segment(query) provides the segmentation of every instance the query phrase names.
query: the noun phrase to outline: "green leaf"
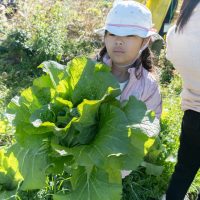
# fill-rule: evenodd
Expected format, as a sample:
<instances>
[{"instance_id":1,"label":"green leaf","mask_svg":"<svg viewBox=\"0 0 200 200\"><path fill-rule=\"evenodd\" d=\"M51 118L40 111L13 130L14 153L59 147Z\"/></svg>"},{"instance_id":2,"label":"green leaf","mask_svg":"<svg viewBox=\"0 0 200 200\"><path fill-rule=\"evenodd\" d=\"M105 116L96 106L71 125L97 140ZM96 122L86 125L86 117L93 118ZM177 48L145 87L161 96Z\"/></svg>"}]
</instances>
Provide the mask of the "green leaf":
<instances>
[{"instance_id":1,"label":"green leaf","mask_svg":"<svg viewBox=\"0 0 200 200\"><path fill-rule=\"evenodd\" d=\"M120 200L121 198L122 187L121 183L110 183L108 178L108 174L106 172L95 167L91 170L87 171L87 169L83 167L79 167L78 169L74 170L71 182L72 182L73 190L69 195L54 195L54 200L91 200L89 199L94 200L92 199L99 200Z\"/></svg>"},{"instance_id":2,"label":"green leaf","mask_svg":"<svg viewBox=\"0 0 200 200\"><path fill-rule=\"evenodd\" d=\"M31 115L30 120L34 127L38 127L42 125L45 122L52 122L52 126L56 121L56 114L54 113L52 107L51 109L51 104L48 104L43 106L39 109L38 109Z\"/></svg>"},{"instance_id":3,"label":"green leaf","mask_svg":"<svg viewBox=\"0 0 200 200\"><path fill-rule=\"evenodd\" d=\"M54 87L52 83L49 75L42 75L41 77L37 78L33 81L33 85L37 87L44 88L49 88L47 87L53 88Z\"/></svg>"},{"instance_id":4,"label":"green leaf","mask_svg":"<svg viewBox=\"0 0 200 200\"><path fill-rule=\"evenodd\" d=\"M137 100L134 96L131 96L128 102L126 102L123 108L124 111L129 121L129 127L133 130L131 131L141 132L145 134L150 137L152 137L157 136L160 130L160 126L159 121L157 118L155 118L152 111L147 111L146 105L141 101Z\"/></svg>"},{"instance_id":5,"label":"green leaf","mask_svg":"<svg viewBox=\"0 0 200 200\"><path fill-rule=\"evenodd\" d=\"M6 155L6 153L2 148L0 151L0 186L7 190L12 190L16 189L18 185L23 179L23 178L19 171L18 165L18 161L12 152L8 155Z\"/></svg>"},{"instance_id":6,"label":"green leaf","mask_svg":"<svg viewBox=\"0 0 200 200\"><path fill-rule=\"evenodd\" d=\"M145 167L146 169L146 173L150 175L159 176L162 174L164 167L163 166L159 166L148 162L143 161L145 162L142 162L141 166Z\"/></svg>"},{"instance_id":7,"label":"green leaf","mask_svg":"<svg viewBox=\"0 0 200 200\"><path fill-rule=\"evenodd\" d=\"M58 63L54 61L47 61L43 62L40 66L39 64L38 68L42 68L44 72L46 72L49 76L51 80L54 87L56 88L57 85L64 75L65 66Z\"/></svg>"},{"instance_id":8,"label":"green leaf","mask_svg":"<svg viewBox=\"0 0 200 200\"><path fill-rule=\"evenodd\" d=\"M138 132L135 132L133 131L130 138L131 140L131 144L129 146L129 152L124 158L123 168L121 169L130 170L135 170L141 163L142 162L145 155L145 143L148 139L148 137L138 129Z\"/></svg>"},{"instance_id":9,"label":"green leaf","mask_svg":"<svg viewBox=\"0 0 200 200\"><path fill-rule=\"evenodd\" d=\"M76 127L74 128L79 131L79 134L77 135L77 139L80 144L88 144L93 140L97 133L97 129L98 113L99 107L101 103L101 101L95 100L85 100L80 104L78 105L77 109L80 115L80 117L72 124Z\"/></svg>"},{"instance_id":10,"label":"green leaf","mask_svg":"<svg viewBox=\"0 0 200 200\"><path fill-rule=\"evenodd\" d=\"M39 137L29 137L29 139L32 142L28 142L32 145L21 146L18 144L14 144L14 145L10 147L9 151L13 152L17 159L19 163L19 170L22 175L24 179L21 188L23 190L41 189L44 188L46 180L46 171L50 164L48 161L48 143L42 142L41 138Z\"/></svg>"},{"instance_id":11,"label":"green leaf","mask_svg":"<svg viewBox=\"0 0 200 200\"><path fill-rule=\"evenodd\" d=\"M103 104L100 109L98 129L95 139L88 145L83 145L75 147L70 149L79 165L87 166L91 165L95 165L103 167L105 164L106 160L110 155L114 155L118 156L119 153L124 154L129 153L127 145L129 143L128 134L128 129L126 128L127 120L123 112L118 108L114 106L107 104Z\"/></svg>"},{"instance_id":12,"label":"green leaf","mask_svg":"<svg viewBox=\"0 0 200 200\"><path fill-rule=\"evenodd\" d=\"M20 98L14 98L8 106L7 113L14 116L13 122L16 127L16 136L22 139L21 132L24 133L31 135L29 134L43 134L48 132L52 130L52 125L46 123L44 127L44 125L38 128L34 127L34 126L31 122L32 118L30 121L31 115L32 115L40 109L45 105L50 102L54 95L54 91L48 88L43 88L41 89L36 87L32 87L23 91Z\"/></svg>"},{"instance_id":13,"label":"green leaf","mask_svg":"<svg viewBox=\"0 0 200 200\"><path fill-rule=\"evenodd\" d=\"M101 100L88 100L84 99L83 102L78 105L77 108L70 109L70 110L69 114L73 117L68 125L63 129L55 129L61 133L59 133L55 131L55 134L61 136L60 140L60 144L64 145L65 146L72 147L75 145L85 144L89 144L94 138L96 135L98 131L99 117L99 108L102 103L107 102L115 102L115 96L118 95L118 91L114 89L110 88L108 88L108 90ZM63 117L58 119L60 120L64 120L69 121Z\"/></svg>"},{"instance_id":14,"label":"green leaf","mask_svg":"<svg viewBox=\"0 0 200 200\"><path fill-rule=\"evenodd\" d=\"M149 148L149 144L148 142L150 137L157 135L159 132L159 121L152 116L150 111L147 111L146 105L141 101L137 100L134 96L131 96L128 101L124 102L123 109L127 117L128 121L129 132L129 136L131 140L131 145L129 145L129 154L126 155L124 164L123 169L129 170L133 170L137 168L142 161L144 157L147 152L147 148ZM150 139L153 140L154 142L154 139Z\"/></svg>"},{"instance_id":15,"label":"green leaf","mask_svg":"<svg viewBox=\"0 0 200 200\"><path fill-rule=\"evenodd\" d=\"M100 100L105 94L109 86L110 87L115 88L119 88L119 85L114 77L111 73L107 73L110 71L110 68L104 64L98 63L89 59L82 57L84 58L76 58L71 61L68 65L69 69L69 80L68 82L72 100L73 104L77 105L78 104L84 100L82 99L95 100ZM102 82L103 79L103 84Z\"/></svg>"},{"instance_id":16,"label":"green leaf","mask_svg":"<svg viewBox=\"0 0 200 200\"><path fill-rule=\"evenodd\" d=\"M16 193L17 193L15 189L14 191L4 191L0 192L0 199L3 200L16 200L17 199L16 196L17 196Z\"/></svg>"}]
</instances>

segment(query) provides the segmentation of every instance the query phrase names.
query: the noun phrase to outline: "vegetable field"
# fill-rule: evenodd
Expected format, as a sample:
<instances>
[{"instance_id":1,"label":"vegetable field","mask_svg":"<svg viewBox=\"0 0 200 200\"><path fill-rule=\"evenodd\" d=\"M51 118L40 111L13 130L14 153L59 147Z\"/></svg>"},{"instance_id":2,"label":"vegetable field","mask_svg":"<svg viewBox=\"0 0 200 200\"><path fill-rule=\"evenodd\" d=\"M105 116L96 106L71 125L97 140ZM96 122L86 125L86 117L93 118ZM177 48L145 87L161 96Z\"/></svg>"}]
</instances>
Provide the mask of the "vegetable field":
<instances>
[{"instance_id":1,"label":"vegetable field","mask_svg":"<svg viewBox=\"0 0 200 200\"><path fill-rule=\"evenodd\" d=\"M25 200L117 200L160 200L165 192L175 165L179 140L181 118L183 114L180 108L181 79L169 61L165 57L165 47L161 50L159 54L155 53L154 59L157 75L163 98L163 111L160 124L161 130L153 112L147 110L145 104L132 97L122 104L116 99L120 92L118 83L111 74L108 66L95 62L94 57L102 45L102 39L95 34L94 30L101 27L108 10L112 6L112 1L105 0L81 1L57 1L49 0L44 2L39 0L19 1L10 4L6 1L0 2L0 199ZM187 195L190 200L195 200L200 187L200 174L199 172ZM131 174L122 179L121 177L121 170L132 170Z\"/></svg>"}]
</instances>

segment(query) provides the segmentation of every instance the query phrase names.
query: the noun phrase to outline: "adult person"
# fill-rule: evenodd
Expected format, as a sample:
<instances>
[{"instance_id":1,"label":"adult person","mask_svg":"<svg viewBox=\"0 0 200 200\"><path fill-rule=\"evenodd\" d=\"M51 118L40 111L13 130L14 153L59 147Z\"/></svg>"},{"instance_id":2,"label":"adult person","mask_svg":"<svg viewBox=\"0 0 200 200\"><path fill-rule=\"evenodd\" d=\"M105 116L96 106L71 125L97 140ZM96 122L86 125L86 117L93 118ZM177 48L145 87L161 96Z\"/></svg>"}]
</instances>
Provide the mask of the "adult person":
<instances>
[{"instance_id":1,"label":"adult person","mask_svg":"<svg viewBox=\"0 0 200 200\"><path fill-rule=\"evenodd\" d=\"M178 152L178 158L176 166L167 190L166 197L167 200L183 200L200 166L200 22L200 0L184 0L176 25L170 28L167 34L167 57L173 64L180 74L183 80L182 101L182 107L184 114L182 121L180 144ZM200 200L200 194L197 199Z\"/></svg>"}]
</instances>

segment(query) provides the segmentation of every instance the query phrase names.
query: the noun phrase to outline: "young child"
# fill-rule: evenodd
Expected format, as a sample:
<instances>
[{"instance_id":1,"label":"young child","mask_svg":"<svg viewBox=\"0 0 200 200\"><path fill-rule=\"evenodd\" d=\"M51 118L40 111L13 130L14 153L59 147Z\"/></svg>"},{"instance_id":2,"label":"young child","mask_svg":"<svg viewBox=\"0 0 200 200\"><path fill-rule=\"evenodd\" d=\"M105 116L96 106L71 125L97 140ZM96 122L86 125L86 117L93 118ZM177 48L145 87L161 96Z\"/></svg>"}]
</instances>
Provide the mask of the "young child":
<instances>
[{"instance_id":1,"label":"young child","mask_svg":"<svg viewBox=\"0 0 200 200\"><path fill-rule=\"evenodd\" d=\"M134 1L117 1L108 14L104 28L98 30L97 33L98 33L104 36L105 47L102 49L97 57L97 60L103 62L111 67L111 71L119 82L122 93L119 99L122 101L127 99L131 96L134 96L145 103L148 109L155 111L158 126L162 108L161 97L157 83L153 76L153 68L151 56L151 53L148 47L152 35L156 34L152 28L152 16L150 10L144 6L144 5ZM122 179L131 172L122 170Z\"/></svg>"},{"instance_id":2,"label":"young child","mask_svg":"<svg viewBox=\"0 0 200 200\"><path fill-rule=\"evenodd\" d=\"M105 47L102 49L97 57L97 61L101 61L110 66L113 74L117 79L119 81L122 92L121 96L119 97L121 101L128 99L132 95L144 102L149 110L155 111L156 116L159 120L161 113L161 96L155 79L153 76L153 68L151 56L151 53L148 47L152 35L156 34L152 28L152 16L150 10L142 4L134 1L117 1L108 14L104 28L97 30L97 33L104 35L104 39Z\"/></svg>"}]
</instances>

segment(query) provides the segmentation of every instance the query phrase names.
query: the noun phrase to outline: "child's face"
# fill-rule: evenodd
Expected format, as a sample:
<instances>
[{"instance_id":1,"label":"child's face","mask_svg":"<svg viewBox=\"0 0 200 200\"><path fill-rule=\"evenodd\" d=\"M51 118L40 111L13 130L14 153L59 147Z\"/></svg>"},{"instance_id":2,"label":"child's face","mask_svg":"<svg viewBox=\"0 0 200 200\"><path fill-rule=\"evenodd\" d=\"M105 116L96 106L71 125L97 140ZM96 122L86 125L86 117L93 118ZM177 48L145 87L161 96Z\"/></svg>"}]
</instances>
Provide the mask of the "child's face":
<instances>
[{"instance_id":1,"label":"child's face","mask_svg":"<svg viewBox=\"0 0 200 200\"><path fill-rule=\"evenodd\" d=\"M104 39L108 54L112 61L114 65L120 66L124 66L132 63L134 60L138 55L140 49L141 49L143 42L144 39L138 36L117 36L107 32Z\"/></svg>"}]
</instances>

